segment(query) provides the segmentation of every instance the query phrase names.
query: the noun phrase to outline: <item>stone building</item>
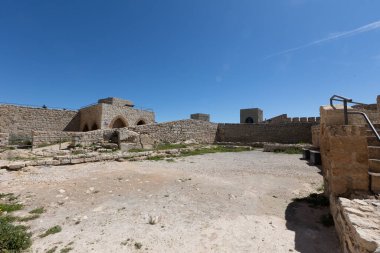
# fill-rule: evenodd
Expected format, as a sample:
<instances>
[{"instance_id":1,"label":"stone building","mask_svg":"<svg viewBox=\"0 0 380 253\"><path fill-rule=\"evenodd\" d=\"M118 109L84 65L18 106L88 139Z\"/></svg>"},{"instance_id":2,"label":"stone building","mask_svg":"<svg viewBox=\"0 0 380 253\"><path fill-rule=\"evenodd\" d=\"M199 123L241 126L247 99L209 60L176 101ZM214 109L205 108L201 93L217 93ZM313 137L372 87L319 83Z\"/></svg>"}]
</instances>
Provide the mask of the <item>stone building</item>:
<instances>
[{"instance_id":1,"label":"stone building","mask_svg":"<svg viewBox=\"0 0 380 253\"><path fill-rule=\"evenodd\" d=\"M192 119L196 120L200 120L209 122L210 120L210 114L196 113L195 114L191 114L190 117Z\"/></svg>"},{"instance_id":2,"label":"stone building","mask_svg":"<svg viewBox=\"0 0 380 253\"><path fill-rule=\"evenodd\" d=\"M150 124L155 122L155 117L154 112L146 110L135 109L132 101L115 98L109 97L111 98L99 99L97 104L88 106L83 108L79 110L80 123L79 128L80 131L88 131L100 129L115 128L130 127L140 125Z\"/></svg>"},{"instance_id":3,"label":"stone building","mask_svg":"<svg viewBox=\"0 0 380 253\"><path fill-rule=\"evenodd\" d=\"M263 121L263 110L262 110L259 108L250 108L248 109L241 109L240 112L240 123L259 123Z\"/></svg>"},{"instance_id":4,"label":"stone building","mask_svg":"<svg viewBox=\"0 0 380 253\"><path fill-rule=\"evenodd\" d=\"M32 131L69 131L73 132L88 131L99 129L117 128L155 123L155 115L153 111L148 110L136 109L131 101L115 98L106 98L99 100L97 104L82 108L78 111L61 109L52 109L41 107L35 107L6 104L0 104L0 133L7 133L11 136L30 136Z\"/></svg>"}]
</instances>

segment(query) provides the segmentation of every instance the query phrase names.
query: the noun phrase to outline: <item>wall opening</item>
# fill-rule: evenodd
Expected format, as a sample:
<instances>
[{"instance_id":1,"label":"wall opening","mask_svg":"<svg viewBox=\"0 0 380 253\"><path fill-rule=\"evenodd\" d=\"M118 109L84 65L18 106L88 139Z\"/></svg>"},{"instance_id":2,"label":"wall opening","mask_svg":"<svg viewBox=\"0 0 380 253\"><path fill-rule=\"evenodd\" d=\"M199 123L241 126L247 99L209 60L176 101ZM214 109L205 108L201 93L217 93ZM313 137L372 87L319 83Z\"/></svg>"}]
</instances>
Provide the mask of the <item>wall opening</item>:
<instances>
[{"instance_id":1,"label":"wall opening","mask_svg":"<svg viewBox=\"0 0 380 253\"><path fill-rule=\"evenodd\" d=\"M95 122L92 126L91 130L93 131L94 130L98 130L99 129L97 124Z\"/></svg>"},{"instance_id":2,"label":"wall opening","mask_svg":"<svg viewBox=\"0 0 380 253\"><path fill-rule=\"evenodd\" d=\"M87 124L86 124L83 129L83 132L85 132L89 131L89 128Z\"/></svg>"},{"instance_id":3,"label":"wall opening","mask_svg":"<svg viewBox=\"0 0 380 253\"><path fill-rule=\"evenodd\" d=\"M139 120L136 125L144 125L147 123L143 120Z\"/></svg>"},{"instance_id":4,"label":"wall opening","mask_svg":"<svg viewBox=\"0 0 380 253\"><path fill-rule=\"evenodd\" d=\"M250 124L254 123L254 121L252 117L247 117L245 121L245 123L250 123Z\"/></svg>"},{"instance_id":5,"label":"wall opening","mask_svg":"<svg viewBox=\"0 0 380 253\"><path fill-rule=\"evenodd\" d=\"M110 128L120 128L127 127L127 123L120 117L119 117L115 119L114 119L110 125Z\"/></svg>"}]
</instances>

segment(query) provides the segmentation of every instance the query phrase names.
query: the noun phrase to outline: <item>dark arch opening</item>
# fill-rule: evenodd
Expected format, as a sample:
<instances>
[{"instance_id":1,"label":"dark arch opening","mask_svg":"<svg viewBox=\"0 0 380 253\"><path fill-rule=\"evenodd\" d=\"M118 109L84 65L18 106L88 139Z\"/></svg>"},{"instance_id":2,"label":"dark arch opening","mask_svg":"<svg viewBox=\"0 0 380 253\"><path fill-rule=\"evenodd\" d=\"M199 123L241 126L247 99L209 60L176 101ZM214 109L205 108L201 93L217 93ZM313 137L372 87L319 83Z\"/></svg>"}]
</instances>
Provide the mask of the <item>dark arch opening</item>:
<instances>
[{"instance_id":1,"label":"dark arch opening","mask_svg":"<svg viewBox=\"0 0 380 253\"><path fill-rule=\"evenodd\" d=\"M85 132L89 131L89 128L87 124L86 124L83 129L83 132Z\"/></svg>"},{"instance_id":2,"label":"dark arch opening","mask_svg":"<svg viewBox=\"0 0 380 253\"><path fill-rule=\"evenodd\" d=\"M139 120L137 123L137 125L144 125L147 123L143 120Z\"/></svg>"},{"instance_id":3,"label":"dark arch opening","mask_svg":"<svg viewBox=\"0 0 380 253\"><path fill-rule=\"evenodd\" d=\"M254 121L252 117L248 117L247 119L246 117L245 123L252 123L250 124L254 123Z\"/></svg>"},{"instance_id":4,"label":"dark arch opening","mask_svg":"<svg viewBox=\"0 0 380 253\"><path fill-rule=\"evenodd\" d=\"M127 125L121 118L117 118L113 123L111 126L111 128L120 128L127 127Z\"/></svg>"},{"instance_id":5,"label":"dark arch opening","mask_svg":"<svg viewBox=\"0 0 380 253\"><path fill-rule=\"evenodd\" d=\"M97 124L95 122L92 126L91 130L93 130L91 131L95 130L99 129Z\"/></svg>"}]
</instances>

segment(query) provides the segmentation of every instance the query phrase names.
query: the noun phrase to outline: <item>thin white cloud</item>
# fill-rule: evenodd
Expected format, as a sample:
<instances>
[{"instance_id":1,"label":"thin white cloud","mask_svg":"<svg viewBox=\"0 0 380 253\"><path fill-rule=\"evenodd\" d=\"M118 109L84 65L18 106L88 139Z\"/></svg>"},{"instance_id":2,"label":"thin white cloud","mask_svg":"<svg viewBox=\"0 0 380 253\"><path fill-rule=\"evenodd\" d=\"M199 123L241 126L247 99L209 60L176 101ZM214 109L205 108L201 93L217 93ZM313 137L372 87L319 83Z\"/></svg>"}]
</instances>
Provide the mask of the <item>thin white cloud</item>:
<instances>
[{"instance_id":1,"label":"thin white cloud","mask_svg":"<svg viewBox=\"0 0 380 253\"><path fill-rule=\"evenodd\" d=\"M314 41L303 45L298 47L292 48L273 54L266 57L266 59L285 54L296 51L316 45L328 42L334 40L342 39L345 38L355 36L362 33L371 31L380 28L380 21L376 21L376 22L371 23L352 30L344 32L334 33L325 38L317 40Z\"/></svg>"}]
</instances>

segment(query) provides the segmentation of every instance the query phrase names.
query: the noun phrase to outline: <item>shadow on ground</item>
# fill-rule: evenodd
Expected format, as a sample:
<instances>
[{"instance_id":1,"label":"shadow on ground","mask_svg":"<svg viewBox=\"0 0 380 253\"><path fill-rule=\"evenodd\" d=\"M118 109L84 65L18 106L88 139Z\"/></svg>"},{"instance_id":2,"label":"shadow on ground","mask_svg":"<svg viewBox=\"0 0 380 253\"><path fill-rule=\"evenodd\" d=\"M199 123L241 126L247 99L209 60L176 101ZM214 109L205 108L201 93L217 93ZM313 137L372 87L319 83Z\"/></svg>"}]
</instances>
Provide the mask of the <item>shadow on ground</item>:
<instances>
[{"instance_id":1,"label":"shadow on ground","mask_svg":"<svg viewBox=\"0 0 380 253\"><path fill-rule=\"evenodd\" d=\"M307 253L339 253L340 251L339 241L333 225L328 227L321 223L321 218L324 214L324 217L328 216L329 212L329 206L314 206L306 202L293 200L295 201L289 203L285 212L286 224L288 229L295 232L295 248L298 252Z\"/></svg>"}]
</instances>

